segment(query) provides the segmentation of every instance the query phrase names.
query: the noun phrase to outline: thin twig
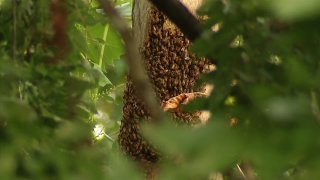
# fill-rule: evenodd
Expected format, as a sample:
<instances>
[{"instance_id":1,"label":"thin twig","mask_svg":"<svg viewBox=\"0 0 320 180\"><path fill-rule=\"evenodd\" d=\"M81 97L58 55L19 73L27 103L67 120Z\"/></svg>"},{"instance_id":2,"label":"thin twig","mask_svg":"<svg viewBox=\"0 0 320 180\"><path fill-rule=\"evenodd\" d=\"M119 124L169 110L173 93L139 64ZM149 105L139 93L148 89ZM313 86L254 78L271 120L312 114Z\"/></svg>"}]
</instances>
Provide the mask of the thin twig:
<instances>
[{"instance_id":1,"label":"thin twig","mask_svg":"<svg viewBox=\"0 0 320 180\"><path fill-rule=\"evenodd\" d=\"M102 65L105 49L107 37L109 30L109 25L108 23L105 27L103 35L103 41L104 41L102 46L100 50L99 65L100 69L102 69Z\"/></svg>"},{"instance_id":2,"label":"thin twig","mask_svg":"<svg viewBox=\"0 0 320 180\"><path fill-rule=\"evenodd\" d=\"M112 142L114 142L114 139L110 136L104 132L101 133L106 137L108 138L106 139L108 139Z\"/></svg>"},{"instance_id":3,"label":"thin twig","mask_svg":"<svg viewBox=\"0 0 320 180\"><path fill-rule=\"evenodd\" d=\"M252 166L249 162L244 162L242 163L241 163L243 171L244 171L246 176L247 180L256 180L257 178L254 170Z\"/></svg>"},{"instance_id":4,"label":"thin twig","mask_svg":"<svg viewBox=\"0 0 320 180\"><path fill-rule=\"evenodd\" d=\"M320 124L320 109L319 104L318 102L316 93L313 91L311 91L311 106L312 112L315 117L318 124Z\"/></svg>"},{"instance_id":5,"label":"thin twig","mask_svg":"<svg viewBox=\"0 0 320 180\"><path fill-rule=\"evenodd\" d=\"M242 176L244 180L247 180L247 177L246 176L239 165L238 163L237 165L236 165L238 170Z\"/></svg>"},{"instance_id":6,"label":"thin twig","mask_svg":"<svg viewBox=\"0 0 320 180\"><path fill-rule=\"evenodd\" d=\"M12 0L12 4L13 12L12 10L13 20L13 37L12 50L12 54L13 60L16 60L16 41L17 25L17 21L16 14L17 16L16 12L17 14L16 9L16 0Z\"/></svg>"},{"instance_id":7,"label":"thin twig","mask_svg":"<svg viewBox=\"0 0 320 180\"><path fill-rule=\"evenodd\" d=\"M146 70L144 69L140 54L137 47L138 47L132 36L131 31L126 21L122 18L109 0L99 0L98 2L105 13L108 17L108 19L111 24L119 33L123 40L125 44L126 53L126 57L127 63L129 67L129 73L131 77L136 88L136 94L147 106L151 116L156 122L162 119L163 113L160 109L160 107L157 103L155 93L148 78L146 74Z\"/></svg>"}]
</instances>

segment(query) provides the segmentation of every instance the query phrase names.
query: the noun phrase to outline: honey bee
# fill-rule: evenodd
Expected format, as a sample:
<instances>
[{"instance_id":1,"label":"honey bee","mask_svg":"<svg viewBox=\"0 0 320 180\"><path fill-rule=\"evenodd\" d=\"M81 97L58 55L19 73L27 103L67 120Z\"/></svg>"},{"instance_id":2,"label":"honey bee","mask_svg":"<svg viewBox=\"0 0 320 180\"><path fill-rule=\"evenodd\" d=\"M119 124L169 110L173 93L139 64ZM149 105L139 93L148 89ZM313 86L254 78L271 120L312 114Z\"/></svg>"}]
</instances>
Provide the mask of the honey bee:
<instances>
[{"instance_id":1,"label":"honey bee","mask_svg":"<svg viewBox=\"0 0 320 180\"><path fill-rule=\"evenodd\" d=\"M234 117L229 120L229 125L232 127L236 126L238 123L238 119Z\"/></svg>"},{"instance_id":2,"label":"honey bee","mask_svg":"<svg viewBox=\"0 0 320 180\"><path fill-rule=\"evenodd\" d=\"M194 67L192 75L194 77L198 77L200 75L200 71L199 67L195 66Z\"/></svg>"},{"instance_id":3,"label":"honey bee","mask_svg":"<svg viewBox=\"0 0 320 180\"><path fill-rule=\"evenodd\" d=\"M213 64L207 64L206 66L205 64L203 71L204 73L208 73L212 72L216 70L216 66Z\"/></svg>"},{"instance_id":4,"label":"honey bee","mask_svg":"<svg viewBox=\"0 0 320 180\"><path fill-rule=\"evenodd\" d=\"M170 69L172 70L176 69L176 64L172 63L174 64L171 64Z\"/></svg>"},{"instance_id":5,"label":"honey bee","mask_svg":"<svg viewBox=\"0 0 320 180\"><path fill-rule=\"evenodd\" d=\"M157 78L156 80L158 87L164 87L166 83L165 80L166 79L161 78Z\"/></svg>"},{"instance_id":6,"label":"honey bee","mask_svg":"<svg viewBox=\"0 0 320 180\"><path fill-rule=\"evenodd\" d=\"M179 84L179 80L177 79L173 79L173 85L176 86Z\"/></svg>"},{"instance_id":7,"label":"honey bee","mask_svg":"<svg viewBox=\"0 0 320 180\"><path fill-rule=\"evenodd\" d=\"M181 85L185 87L186 83L186 81L182 81Z\"/></svg>"}]
</instances>

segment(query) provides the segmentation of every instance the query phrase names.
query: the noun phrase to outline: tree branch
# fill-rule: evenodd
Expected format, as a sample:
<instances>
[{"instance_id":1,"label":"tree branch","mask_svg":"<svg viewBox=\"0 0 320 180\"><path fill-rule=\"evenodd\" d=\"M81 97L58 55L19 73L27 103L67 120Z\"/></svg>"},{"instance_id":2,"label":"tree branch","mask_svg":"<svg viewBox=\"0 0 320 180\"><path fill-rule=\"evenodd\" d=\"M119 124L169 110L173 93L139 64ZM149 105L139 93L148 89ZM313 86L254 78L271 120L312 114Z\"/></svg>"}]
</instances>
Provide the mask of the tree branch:
<instances>
[{"instance_id":1,"label":"tree branch","mask_svg":"<svg viewBox=\"0 0 320 180\"><path fill-rule=\"evenodd\" d=\"M202 33L202 30L199 22L196 17L192 15L189 11L180 1L176 0L150 0L153 4L169 18L183 33L189 40L193 41L198 38L199 38Z\"/></svg>"},{"instance_id":2,"label":"tree branch","mask_svg":"<svg viewBox=\"0 0 320 180\"><path fill-rule=\"evenodd\" d=\"M104 11L107 16L109 21L113 26L119 33L123 40L125 44L126 52L126 57L127 63L129 67L129 73L131 77L136 88L135 92L138 97L145 103L149 110L152 118L157 121L162 119L163 113L160 109L160 107L156 100L156 97L153 89L146 74L145 67L144 69L140 54L137 47L138 47L132 36L131 30L128 25L126 21L122 18L109 0L98 0L101 7Z\"/></svg>"},{"instance_id":3,"label":"tree branch","mask_svg":"<svg viewBox=\"0 0 320 180\"><path fill-rule=\"evenodd\" d=\"M66 4L67 0L51 0L50 7L50 12L52 27L53 32L53 36L49 44L54 47L54 54L53 58L49 59L50 60L46 62L49 64L54 64L58 63L61 59L64 59L67 55L70 49L68 40L67 29L67 24L68 14Z\"/></svg>"}]
</instances>

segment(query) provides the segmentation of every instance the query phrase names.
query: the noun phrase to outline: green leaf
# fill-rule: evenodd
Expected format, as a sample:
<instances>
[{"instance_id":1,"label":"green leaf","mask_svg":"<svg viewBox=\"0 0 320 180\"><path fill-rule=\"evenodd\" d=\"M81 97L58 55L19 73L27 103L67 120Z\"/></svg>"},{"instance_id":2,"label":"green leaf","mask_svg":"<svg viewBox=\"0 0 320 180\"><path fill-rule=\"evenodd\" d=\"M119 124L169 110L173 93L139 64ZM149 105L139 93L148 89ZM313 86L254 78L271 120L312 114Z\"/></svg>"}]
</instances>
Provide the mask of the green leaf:
<instances>
[{"instance_id":1,"label":"green leaf","mask_svg":"<svg viewBox=\"0 0 320 180\"><path fill-rule=\"evenodd\" d=\"M120 58L120 57L123 53L123 45L118 35L113 29L113 28L108 25L96 24L96 25L88 27L87 29L88 37L88 43L90 54L88 54L90 60L95 63L101 65L101 67L105 67L106 64L113 64L113 61Z\"/></svg>"},{"instance_id":2,"label":"green leaf","mask_svg":"<svg viewBox=\"0 0 320 180\"><path fill-rule=\"evenodd\" d=\"M320 1L316 0L274 0L268 2L271 4L270 9L278 16L284 19L290 20L294 20L299 19L308 18L320 15Z\"/></svg>"}]
</instances>

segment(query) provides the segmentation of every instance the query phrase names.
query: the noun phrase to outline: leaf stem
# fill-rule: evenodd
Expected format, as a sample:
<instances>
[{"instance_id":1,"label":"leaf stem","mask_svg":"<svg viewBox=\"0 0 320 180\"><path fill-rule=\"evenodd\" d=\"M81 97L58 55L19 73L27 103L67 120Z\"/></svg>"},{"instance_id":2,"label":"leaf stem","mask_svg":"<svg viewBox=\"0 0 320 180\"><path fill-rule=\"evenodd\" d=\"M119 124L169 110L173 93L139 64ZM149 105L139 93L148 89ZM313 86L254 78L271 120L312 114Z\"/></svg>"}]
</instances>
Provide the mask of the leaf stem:
<instances>
[{"instance_id":1,"label":"leaf stem","mask_svg":"<svg viewBox=\"0 0 320 180\"><path fill-rule=\"evenodd\" d=\"M104 42L101 48L100 52L99 61L99 65L100 69L102 68L102 64L105 50L106 42L107 37L109 28L109 24L108 23L105 27L103 35L103 40Z\"/></svg>"},{"instance_id":2,"label":"leaf stem","mask_svg":"<svg viewBox=\"0 0 320 180\"><path fill-rule=\"evenodd\" d=\"M314 115L317 121L317 123L319 123L320 125L320 111L319 104L318 102L316 93L313 91L311 91L311 106L312 112Z\"/></svg>"}]
</instances>

